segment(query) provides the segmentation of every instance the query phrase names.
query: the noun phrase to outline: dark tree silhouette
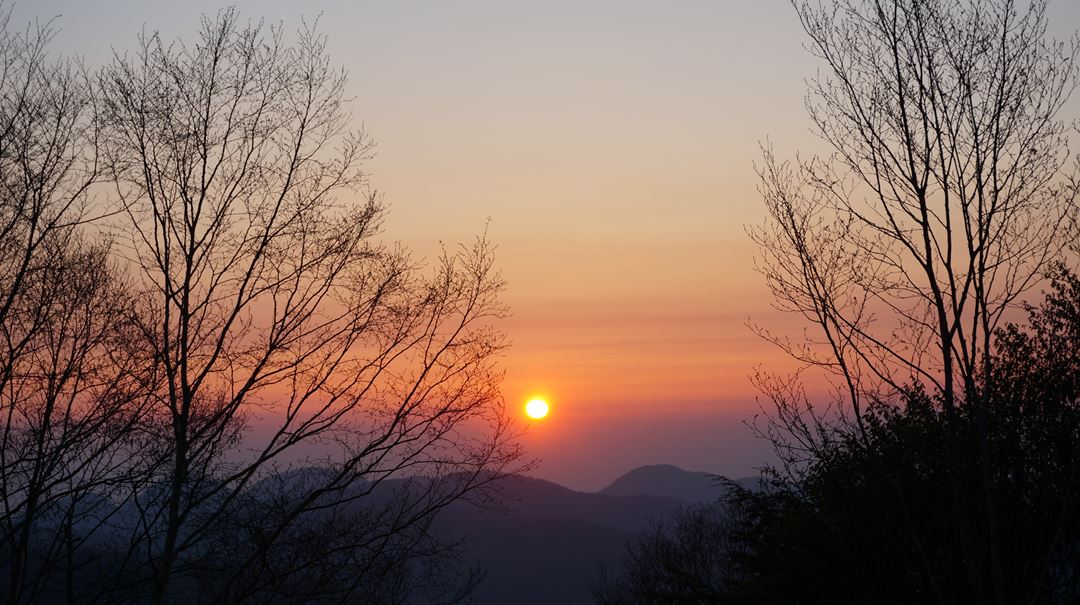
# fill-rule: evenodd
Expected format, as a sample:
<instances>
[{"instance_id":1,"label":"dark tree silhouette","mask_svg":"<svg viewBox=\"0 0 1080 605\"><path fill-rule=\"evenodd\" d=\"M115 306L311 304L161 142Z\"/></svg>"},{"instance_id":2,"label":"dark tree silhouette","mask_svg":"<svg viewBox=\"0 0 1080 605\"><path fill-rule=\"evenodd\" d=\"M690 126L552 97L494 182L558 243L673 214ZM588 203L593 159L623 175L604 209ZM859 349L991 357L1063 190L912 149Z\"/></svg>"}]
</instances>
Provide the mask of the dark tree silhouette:
<instances>
[{"instance_id":1,"label":"dark tree silhouette","mask_svg":"<svg viewBox=\"0 0 1080 605\"><path fill-rule=\"evenodd\" d=\"M375 193L365 193L361 164L372 148L367 136L353 129L344 100L346 75L329 64L323 39L311 28L302 29L291 45L282 29L240 24L233 10L208 19L193 46L145 35L136 54L118 57L100 76L108 162L127 220L115 225L132 268L140 343L153 365L153 411L145 426L167 462L153 467L136 491L138 520L132 528L132 563L147 562L156 603L186 591L195 577L212 576L198 588L202 599L235 602L287 589L306 561L302 556L285 564L279 556L305 522L330 527L346 511L376 517L349 526L371 530L334 535L341 566L402 542L390 542L429 521L431 514L511 467L517 457L498 390L494 361L504 342L490 322L504 314L497 297L503 287L486 241L443 256L431 274L421 273L403 250L379 244L375 238L384 213ZM252 502L282 471L282 465L320 467L288 495ZM225 527L246 530L223 559L206 544ZM362 586L322 585L331 596L350 601ZM388 479L414 477L383 498L378 493ZM319 552L316 543L287 552ZM378 504L361 512L353 509L369 499Z\"/></svg>"},{"instance_id":2,"label":"dark tree silhouette","mask_svg":"<svg viewBox=\"0 0 1080 605\"><path fill-rule=\"evenodd\" d=\"M764 433L774 441L789 471L799 477L807 465L831 456L834 442L857 438L869 447L868 409L881 405L903 406L913 393L924 393L942 412L948 438L936 463L953 474L939 513L955 536L970 587L982 603L1007 603L1016 592L1008 566L1006 503L995 493L996 443L991 420L994 395L1010 385L995 386L995 337L1054 261L1066 255L1077 234L1077 160L1068 149L1068 127L1059 114L1077 83L1077 48L1047 39L1046 1L838 0L819 4L795 3L812 52L824 62L823 74L810 81L809 113L818 135L834 150L830 157L781 163L768 148L760 171L769 220L751 234L762 250L760 267L780 309L802 316L813 328L804 340L758 331L826 379L835 395L825 406L806 392L800 379L760 374L756 380L772 406ZM949 600L938 583L933 560L923 559L920 571L936 600ZM906 521L898 525L915 553L926 551L919 528ZM890 485L893 499L904 503L910 497L899 478Z\"/></svg>"},{"instance_id":3,"label":"dark tree silhouette","mask_svg":"<svg viewBox=\"0 0 1080 605\"><path fill-rule=\"evenodd\" d=\"M0 7L0 188L0 540L1 600L10 603L39 602L46 590L62 585L73 599L75 551L100 528L101 518L88 512L98 498L122 497L115 484L132 468L131 456L139 450L133 435L145 399L129 378L123 342L130 334L130 310L125 286L117 274L108 238L88 233L85 227L108 213L111 204L90 194L102 177L93 85L83 70L70 61L52 59L47 50L54 31L47 25L14 29L8 8ZM63 583L48 579L62 573Z\"/></svg>"},{"instance_id":4,"label":"dark tree silhouette","mask_svg":"<svg viewBox=\"0 0 1080 605\"><path fill-rule=\"evenodd\" d=\"M867 413L867 440L851 435L828 446L829 455L812 465L798 483L777 483L774 493L739 492L735 498L746 519L738 541L751 556L744 558L741 591L757 602L783 602L796 597L813 602L928 602L981 603L986 590L972 581L984 561L972 560L972 546L953 524L966 522L942 513L951 509L957 472L940 461L958 440L966 453L958 462L981 472L980 442L984 421L994 455L989 493L998 503L1004 582L1009 602L1075 603L1080 565L1080 527L1077 502L1080 465L1080 313L1080 279L1062 270L1053 272L1053 288L1042 305L1031 310L1027 326L1009 325L997 333L993 355L998 391L983 398L989 404L980 419L969 406L962 406L954 419L947 418L939 403L922 392L911 392L903 409L880 404ZM917 542L898 529L907 526L915 527ZM968 471L969 482L968 489L976 488L978 474Z\"/></svg>"},{"instance_id":5,"label":"dark tree silhouette","mask_svg":"<svg viewBox=\"0 0 1080 605\"><path fill-rule=\"evenodd\" d=\"M628 545L626 553L617 569L601 566L599 578L592 588L595 601L602 605L619 605L635 603L664 604L724 603L731 600L729 574L734 562L733 556L738 546L732 539L733 533L732 520L727 509L718 503L682 509L665 519L657 520L642 532L638 540Z\"/></svg>"},{"instance_id":6,"label":"dark tree silhouette","mask_svg":"<svg viewBox=\"0 0 1080 605\"><path fill-rule=\"evenodd\" d=\"M232 9L204 22L193 44L143 35L137 49L95 72L48 58L49 27L14 33L5 19L0 37L0 567L4 602L458 602L480 576L461 568L453 544L441 543L428 530L436 512L461 497L481 497L492 480L525 467L498 389L502 281L485 235L426 264L378 238L385 211L360 168L373 146L352 124L345 96L346 74L329 63L323 38L307 26L292 36L279 27L241 24Z\"/></svg>"},{"instance_id":7,"label":"dark tree silhouette","mask_svg":"<svg viewBox=\"0 0 1080 605\"><path fill-rule=\"evenodd\" d=\"M1060 267L1052 271L1051 289L1042 305L1030 309L1027 323L1007 325L996 334L993 356L998 391L983 398L987 405L982 420L965 404L949 417L938 401L919 388L907 391L903 405L877 403L864 411L865 433L837 433L795 478L768 473L759 489L746 489L730 481L724 506L709 514L683 514L644 534L630 548L621 568L603 577L596 594L597 602L612 604L689 603L897 603L983 603L986 587L972 582L984 561L972 560L973 548L951 514L956 468L940 463L957 444L967 454L957 459L973 490L982 464L978 451L984 421L994 456L989 490L998 503L1008 602L1070 604L1080 599L1080 340L1080 279Z\"/></svg>"},{"instance_id":8,"label":"dark tree silhouette","mask_svg":"<svg viewBox=\"0 0 1080 605\"><path fill-rule=\"evenodd\" d=\"M1077 515L1080 421L1078 374L1080 286L1070 267L1075 265L1080 164L1068 148L1070 127L1060 114L1077 82L1077 47L1048 40L1045 1L829 0L794 4L823 72L811 81L807 104L813 125L832 155L781 162L767 146L759 173L769 219L750 234L761 247L759 266L779 308L802 318L810 328L795 338L755 328L802 364L794 377L759 373L755 378L766 399L760 433L774 443L782 464L765 472L762 490L747 490L731 482L724 523L676 518L673 531L646 533L627 558L623 573L598 594L604 602L867 603L1075 603L1080 535ZM686 566L654 554L690 551L673 536L719 535L696 559L726 562L705 598L693 573L673 581ZM1041 287L1050 289L1042 306L1025 307ZM1028 309L1027 324L1013 323Z\"/></svg>"}]
</instances>

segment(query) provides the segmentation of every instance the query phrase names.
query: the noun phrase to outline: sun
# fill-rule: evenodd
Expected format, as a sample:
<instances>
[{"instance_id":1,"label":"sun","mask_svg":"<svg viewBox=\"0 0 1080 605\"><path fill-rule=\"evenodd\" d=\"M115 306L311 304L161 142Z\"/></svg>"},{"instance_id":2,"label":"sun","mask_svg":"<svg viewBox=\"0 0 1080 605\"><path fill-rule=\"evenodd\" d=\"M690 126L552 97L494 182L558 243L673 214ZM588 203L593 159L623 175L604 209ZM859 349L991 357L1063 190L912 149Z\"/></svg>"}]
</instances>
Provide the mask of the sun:
<instances>
[{"instance_id":1,"label":"sun","mask_svg":"<svg viewBox=\"0 0 1080 605\"><path fill-rule=\"evenodd\" d=\"M547 416L549 412L549 405L545 400L537 398L527 402L525 409L527 416L534 419L541 419Z\"/></svg>"}]
</instances>

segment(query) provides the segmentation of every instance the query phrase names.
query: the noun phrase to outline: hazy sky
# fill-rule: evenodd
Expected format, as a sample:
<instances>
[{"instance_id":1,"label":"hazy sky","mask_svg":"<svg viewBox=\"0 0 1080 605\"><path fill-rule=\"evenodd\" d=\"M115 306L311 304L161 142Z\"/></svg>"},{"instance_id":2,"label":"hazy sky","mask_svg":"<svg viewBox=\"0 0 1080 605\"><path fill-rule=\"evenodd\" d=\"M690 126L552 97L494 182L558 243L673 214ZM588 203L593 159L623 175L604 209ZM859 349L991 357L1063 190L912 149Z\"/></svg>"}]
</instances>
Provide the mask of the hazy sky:
<instances>
[{"instance_id":1,"label":"hazy sky","mask_svg":"<svg viewBox=\"0 0 1080 605\"><path fill-rule=\"evenodd\" d=\"M468 241L489 222L514 316L502 325L514 343L505 360L504 395L515 410L534 392L550 398L553 414L524 438L531 454L544 460L535 474L578 488L595 489L637 464L668 462L692 469L743 475L768 455L768 445L755 441L741 422L755 411L754 392L746 377L758 365L781 370L790 364L747 329L748 319L769 326L782 325L753 266L754 251L743 229L763 219L753 164L766 137L783 155L820 149L803 114L804 82L817 66L802 48L802 32L787 0L553 2L547 1L364 2L327 1L238 3L243 18L297 26L301 17L318 17L333 58L350 72L354 114L377 143L377 156L368 163L372 185L391 207L386 233L425 255L433 255L438 243ZM92 65L107 59L112 51L131 48L140 29L192 39L202 13L214 14L223 4L214 2L38 1L16 5L16 19L59 17L56 50L81 55ZM1050 16L1058 33L1080 26L1080 1L1056 0Z\"/></svg>"}]
</instances>

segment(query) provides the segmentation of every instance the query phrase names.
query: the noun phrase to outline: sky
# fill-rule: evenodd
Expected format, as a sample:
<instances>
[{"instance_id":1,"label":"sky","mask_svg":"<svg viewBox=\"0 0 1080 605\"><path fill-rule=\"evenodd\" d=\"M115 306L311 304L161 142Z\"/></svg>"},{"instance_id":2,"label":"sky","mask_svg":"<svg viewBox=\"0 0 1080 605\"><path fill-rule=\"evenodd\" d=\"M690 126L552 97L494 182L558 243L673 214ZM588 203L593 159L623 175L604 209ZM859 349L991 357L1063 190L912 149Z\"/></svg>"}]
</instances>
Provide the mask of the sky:
<instances>
[{"instance_id":1,"label":"sky","mask_svg":"<svg viewBox=\"0 0 1080 605\"><path fill-rule=\"evenodd\" d=\"M804 114L805 81L819 66L802 48L803 36L787 0L635 1L465 1L448 2L313 0L305 2L239 2L241 18L294 26L317 17L332 58L349 72L353 114L378 146L367 166L371 183L390 208L385 235L429 258L445 243L467 242L485 229L496 244L512 316L500 324L513 345L505 355L503 394L515 414L531 396L546 396L553 410L546 420L528 423L523 442L540 464L532 474L578 489L597 490L622 473L641 464L669 463L692 469L742 477L770 459L770 448L746 427L757 411L756 394L747 377L758 368L782 372L794 367L780 352L754 335L747 324L796 330L790 319L772 310L763 279L753 270L755 251L745 231L765 218L754 169L763 142L771 141L780 156L823 151ZM158 31L167 38L193 38L202 14L213 14L224 5L213 1L39 0L15 5L16 20L57 18L56 51L81 55L92 66L133 45L139 30ZM1060 36L1080 23L1080 2L1060 0L1051 4L1050 22Z\"/></svg>"}]
</instances>

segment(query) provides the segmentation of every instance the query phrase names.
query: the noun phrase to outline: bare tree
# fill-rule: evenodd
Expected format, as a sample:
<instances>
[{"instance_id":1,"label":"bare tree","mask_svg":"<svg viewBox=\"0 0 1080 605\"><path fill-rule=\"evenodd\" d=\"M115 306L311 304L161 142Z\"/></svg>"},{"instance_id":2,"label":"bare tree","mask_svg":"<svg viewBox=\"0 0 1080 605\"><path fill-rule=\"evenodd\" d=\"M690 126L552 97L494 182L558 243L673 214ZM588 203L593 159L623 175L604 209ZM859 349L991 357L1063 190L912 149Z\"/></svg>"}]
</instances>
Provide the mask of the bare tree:
<instances>
[{"instance_id":1,"label":"bare tree","mask_svg":"<svg viewBox=\"0 0 1080 605\"><path fill-rule=\"evenodd\" d=\"M759 330L806 366L821 369L835 390L831 407L850 423L817 410L800 381L762 375L758 382L777 409L772 433L788 463L814 458L836 431L865 435L863 411L871 404L902 401L913 388L929 391L951 418L960 406L972 406L980 434L972 448L978 461L973 493L960 493L969 478L957 477L957 530L968 547L970 582L981 587L984 602L1006 602L1002 549L989 475L993 457L982 412L994 390L991 353L995 331L1015 312L1051 262L1063 259L1076 236L1078 162L1068 148L1069 125L1059 115L1077 82L1077 47L1047 39L1046 1L834 0L820 3L795 2L812 53L824 63L823 73L810 81L807 107L816 131L833 152L831 156L784 163L767 148L760 174L769 219L751 235L761 248L760 267L780 308L801 316L817 329L798 340ZM943 464L956 468L966 444L958 443Z\"/></svg>"},{"instance_id":2,"label":"bare tree","mask_svg":"<svg viewBox=\"0 0 1080 605\"><path fill-rule=\"evenodd\" d=\"M128 379L121 344L128 315L123 284L111 262L108 241L87 232L87 226L107 211L107 204L95 203L90 193L100 177L93 91L83 71L70 61L50 59L48 48L53 32L49 25L12 28L9 11L0 8L0 140L0 543L0 564L4 572L3 600L9 603L38 602L44 593L64 587L69 601L74 600L75 563L85 543L100 527L101 518L91 514L86 498L108 498L129 467L130 436L139 412L139 395Z\"/></svg>"},{"instance_id":3,"label":"bare tree","mask_svg":"<svg viewBox=\"0 0 1080 605\"><path fill-rule=\"evenodd\" d=\"M230 602L273 597L306 558L282 565L299 528L347 513L369 515L371 532L334 536L346 566L351 555L424 526L433 513L511 468L519 458L497 387L496 357L504 344L491 322L505 312L497 298L504 285L492 266L492 248L485 240L442 256L432 271L425 271L403 251L375 240L384 212L375 193L366 193L361 164L373 148L364 133L353 130L345 99L346 75L329 64L323 39L308 27L298 32L293 43L281 28L242 24L231 9L205 21L194 45L143 36L135 54L117 57L100 75L108 164L127 219L115 224L117 248L129 264L140 343L136 348L150 352L152 410L141 429L152 436L165 465L153 468L135 489L131 549L121 568L138 576L148 564L156 603L200 589L201 598ZM220 564L217 537L239 527L245 536ZM275 476L302 472L304 489L274 490ZM327 598L356 599L357 591L335 587Z\"/></svg>"}]
</instances>

